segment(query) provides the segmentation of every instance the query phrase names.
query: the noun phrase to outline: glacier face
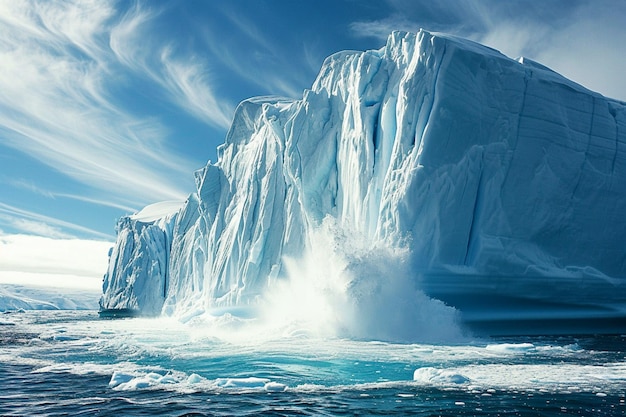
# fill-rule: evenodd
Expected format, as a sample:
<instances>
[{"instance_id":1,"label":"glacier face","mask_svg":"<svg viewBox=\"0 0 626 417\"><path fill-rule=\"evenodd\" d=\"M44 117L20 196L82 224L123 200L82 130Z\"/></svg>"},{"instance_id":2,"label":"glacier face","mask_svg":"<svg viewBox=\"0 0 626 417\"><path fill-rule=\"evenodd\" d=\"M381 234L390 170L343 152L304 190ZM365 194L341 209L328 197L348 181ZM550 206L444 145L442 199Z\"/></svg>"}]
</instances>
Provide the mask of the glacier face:
<instances>
[{"instance_id":1,"label":"glacier face","mask_svg":"<svg viewBox=\"0 0 626 417\"><path fill-rule=\"evenodd\" d=\"M353 298L346 305L363 305L351 314L364 314L369 301L384 299L391 307L401 292L424 304L422 290L460 308L465 321L536 318L545 315L558 319L611 318L626 316L626 156L626 104L591 92L529 59L512 60L487 47L450 36L422 31L416 34L395 31L381 50L337 53L326 59L312 88L299 100L263 96L240 103L224 144L218 148L218 160L195 173L197 189L178 210L157 219L125 217L118 222L118 237L104 282L101 308L135 308L147 313L190 317L223 307L256 305L282 283L311 273L288 265L305 265L325 272L322 281L332 277L341 283L337 294ZM454 317L452 309L441 304L420 313ZM420 307L404 307L397 321L414 321ZM399 281L411 288L382 297L383 288L393 287Z\"/></svg>"}]
</instances>

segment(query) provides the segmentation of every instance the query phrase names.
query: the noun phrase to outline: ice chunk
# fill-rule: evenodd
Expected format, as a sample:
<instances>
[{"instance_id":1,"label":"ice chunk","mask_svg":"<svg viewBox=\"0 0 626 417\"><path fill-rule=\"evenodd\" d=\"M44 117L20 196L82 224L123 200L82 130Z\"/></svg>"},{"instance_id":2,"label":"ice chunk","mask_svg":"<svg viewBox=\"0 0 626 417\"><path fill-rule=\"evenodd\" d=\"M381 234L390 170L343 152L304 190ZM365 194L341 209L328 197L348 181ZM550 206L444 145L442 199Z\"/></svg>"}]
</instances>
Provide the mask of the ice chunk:
<instances>
[{"instance_id":1,"label":"ice chunk","mask_svg":"<svg viewBox=\"0 0 626 417\"><path fill-rule=\"evenodd\" d=\"M192 373L187 379L187 383L190 384L198 384L206 381L206 379L195 373Z\"/></svg>"},{"instance_id":2,"label":"ice chunk","mask_svg":"<svg viewBox=\"0 0 626 417\"><path fill-rule=\"evenodd\" d=\"M135 376L131 374L123 373L124 372L115 371L113 374L109 383L109 388L114 388L122 384L128 383L130 381L135 378Z\"/></svg>"},{"instance_id":3,"label":"ice chunk","mask_svg":"<svg viewBox=\"0 0 626 417\"><path fill-rule=\"evenodd\" d=\"M246 378L219 378L215 380L215 385L222 388L265 388L268 383L269 385L270 380L265 378L250 377Z\"/></svg>"},{"instance_id":4,"label":"ice chunk","mask_svg":"<svg viewBox=\"0 0 626 417\"><path fill-rule=\"evenodd\" d=\"M423 367L415 370L413 378L415 381L432 384L463 384L471 382L469 378L453 371L443 369L439 369L431 367Z\"/></svg>"},{"instance_id":5,"label":"ice chunk","mask_svg":"<svg viewBox=\"0 0 626 417\"><path fill-rule=\"evenodd\" d=\"M177 379L169 375L162 375L155 372L151 372L137 376L120 372L114 372L109 383L109 387L119 391L138 390L160 385L167 385L180 383Z\"/></svg>"},{"instance_id":6,"label":"ice chunk","mask_svg":"<svg viewBox=\"0 0 626 417\"><path fill-rule=\"evenodd\" d=\"M287 386L283 384L271 381L273 382L268 382L264 385L264 389L267 391L272 392L282 392L286 390Z\"/></svg>"}]
</instances>

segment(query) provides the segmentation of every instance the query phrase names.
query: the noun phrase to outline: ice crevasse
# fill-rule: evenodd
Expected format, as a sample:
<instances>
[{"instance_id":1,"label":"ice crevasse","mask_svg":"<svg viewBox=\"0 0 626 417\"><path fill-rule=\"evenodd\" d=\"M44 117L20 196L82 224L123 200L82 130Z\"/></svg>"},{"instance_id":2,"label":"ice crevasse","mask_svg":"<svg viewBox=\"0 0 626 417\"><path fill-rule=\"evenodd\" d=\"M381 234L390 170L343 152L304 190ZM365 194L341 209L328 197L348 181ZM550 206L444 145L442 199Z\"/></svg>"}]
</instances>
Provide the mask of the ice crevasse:
<instances>
[{"instance_id":1,"label":"ice crevasse","mask_svg":"<svg viewBox=\"0 0 626 417\"><path fill-rule=\"evenodd\" d=\"M220 308L253 305L292 275L314 251L343 252L344 262L339 267L360 274L359 261L377 270L366 290L371 293L393 284L398 268L384 265L396 256L411 285L458 308L467 323L506 320L622 320L626 315L626 104L588 90L540 64L524 58L513 60L490 48L452 36L421 31L417 33L393 32L382 49L362 52L346 51L327 57L312 87L298 100L276 97L255 97L239 104L224 144L218 148L218 160L195 173L197 189L181 207L154 218L134 214L120 219L100 302L103 309L135 308L146 314L184 315Z\"/></svg>"}]
</instances>

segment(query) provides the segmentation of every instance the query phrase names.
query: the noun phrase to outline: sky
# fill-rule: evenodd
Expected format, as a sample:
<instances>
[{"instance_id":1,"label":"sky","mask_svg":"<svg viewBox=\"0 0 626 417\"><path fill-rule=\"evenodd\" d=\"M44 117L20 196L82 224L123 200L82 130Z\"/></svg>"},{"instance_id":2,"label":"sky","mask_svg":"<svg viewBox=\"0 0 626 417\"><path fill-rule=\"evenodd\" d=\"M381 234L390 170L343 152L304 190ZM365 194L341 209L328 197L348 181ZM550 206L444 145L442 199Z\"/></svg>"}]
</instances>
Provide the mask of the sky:
<instances>
[{"instance_id":1,"label":"sky","mask_svg":"<svg viewBox=\"0 0 626 417\"><path fill-rule=\"evenodd\" d=\"M193 172L216 158L216 147L223 142L237 104L250 96L277 95L300 98L304 89L310 88L325 57L340 50L380 49L391 30L428 30L453 34L484 43L513 58L524 56L536 60L594 91L626 102L626 24L626 2L619 0L547 0L541 1L501 0L330 0L312 1L290 0L144 0L0 0L0 279L50 271L67 276L99 277L105 272L108 248L114 242L116 220L153 202L174 200L183 201L194 189ZM93 260L90 267L82 269L69 265L77 256ZM64 248L52 262L41 260L60 247Z\"/></svg>"}]
</instances>

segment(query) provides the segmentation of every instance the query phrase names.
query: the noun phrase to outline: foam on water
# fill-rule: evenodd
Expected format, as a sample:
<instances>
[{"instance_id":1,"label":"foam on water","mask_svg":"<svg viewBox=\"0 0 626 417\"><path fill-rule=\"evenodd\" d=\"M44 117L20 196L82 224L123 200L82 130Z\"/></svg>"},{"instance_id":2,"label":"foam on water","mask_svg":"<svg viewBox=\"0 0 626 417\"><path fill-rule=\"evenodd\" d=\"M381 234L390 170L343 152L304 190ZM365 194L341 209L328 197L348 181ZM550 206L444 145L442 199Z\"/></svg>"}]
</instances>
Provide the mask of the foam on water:
<instances>
[{"instance_id":1,"label":"foam on water","mask_svg":"<svg viewBox=\"0 0 626 417\"><path fill-rule=\"evenodd\" d=\"M486 349L492 351L496 352L509 353L520 353L527 352L535 350L535 346L531 343L505 343L501 344L490 344L486 346Z\"/></svg>"},{"instance_id":2,"label":"foam on water","mask_svg":"<svg viewBox=\"0 0 626 417\"><path fill-rule=\"evenodd\" d=\"M323 412L339 413L348 409L364 413L378 407L410 415L419 409L428 415L457 407L470 413L482 408L496 412L514 408L524 410L545 408L552 410L555 403L584 414L600 407L610 413L625 408L626 364L625 338L616 336L603 340L567 337L553 339L525 338L468 341L462 344L405 344L320 337L309 332L244 338L246 325L258 330L258 326L243 319L229 319L238 325L215 323L216 334L208 334L205 322L183 324L173 319L98 320L94 312L54 312L4 313L0 330L0 362L5 373L0 381L0 414L54 414L54 406L63 412L86 412L85 404L94 404L100 409L119 414L121 410L150 413L184 412L202 409L208 414L257 414L269 409L317 414ZM64 403L31 400L41 388L58 398L57 390L66 386ZM82 394L90 391L89 398L75 399L77 386ZM20 409L11 409L21 394L25 395ZM123 404L108 409L119 400ZM194 404L194 409L180 406Z\"/></svg>"},{"instance_id":3,"label":"foam on water","mask_svg":"<svg viewBox=\"0 0 626 417\"><path fill-rule=\"evenodd\" d=\"M280 392L287 391L365 390L394 387L449 387L468 391L477 390L489 394L489 389L557 392L620 393L626 385L626 363L623 350L616 355L611 352L585 349L569 340L554 344L524 341L497 343L476 340L470 343L450 345L385 343L296 335L259 339L222 339L201 333L192 325L184 325L172 319L93 320L76 313L46 320L34 313L4 315L6 325L0 328L6 336L10 330L31 337L26 343L16 344L6 343L0 355L0 363L30 365L35 373L86 375L96 374L109 376L109 388L121 391L152 389L176 390L181 392L262 391Z\"/></svg>"}]
</instances>

